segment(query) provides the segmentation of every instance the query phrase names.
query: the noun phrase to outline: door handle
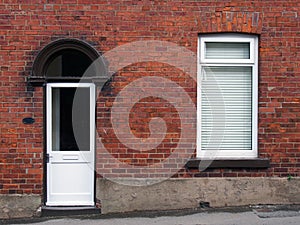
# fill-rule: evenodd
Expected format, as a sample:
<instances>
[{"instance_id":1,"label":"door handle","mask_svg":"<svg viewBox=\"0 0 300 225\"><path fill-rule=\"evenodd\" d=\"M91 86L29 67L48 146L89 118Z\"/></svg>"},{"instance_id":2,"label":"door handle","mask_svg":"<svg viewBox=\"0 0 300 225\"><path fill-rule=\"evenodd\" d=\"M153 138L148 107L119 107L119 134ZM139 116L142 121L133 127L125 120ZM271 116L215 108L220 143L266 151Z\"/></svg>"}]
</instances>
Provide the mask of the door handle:
<instances>
[{"instance_id":1,"label":"door handle","mask_svg":"<svg viewBox=\"0 0 300 225\"><path fill-rule=\"evenodd\" d=\"M53 156L50 156L48 152L46 155L46 163L49 163L50 158L53 158Z\"/></svg>"}]
</instances>

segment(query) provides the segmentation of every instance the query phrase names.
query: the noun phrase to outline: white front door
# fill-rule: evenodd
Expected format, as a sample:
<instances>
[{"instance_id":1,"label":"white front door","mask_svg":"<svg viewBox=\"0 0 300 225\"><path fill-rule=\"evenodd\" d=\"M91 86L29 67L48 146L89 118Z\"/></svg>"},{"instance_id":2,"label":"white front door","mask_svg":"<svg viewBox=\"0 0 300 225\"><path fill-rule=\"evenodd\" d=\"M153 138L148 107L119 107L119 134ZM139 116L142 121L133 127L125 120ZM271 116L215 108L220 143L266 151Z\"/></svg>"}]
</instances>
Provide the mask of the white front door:
<instances>
[{"instance_id":1,"label":"white front door","mask_svg":"<svg viewBox=\"0 0 300 225\"><path fill-rule=\"evenodd\" d=\"M47 85L46 91L47 93L47 187L47 198L46 205L51 206L89 206L94 205L94 173L95 135L95 84L69 83L52 83Z\"/></svg>"}]
</instances>

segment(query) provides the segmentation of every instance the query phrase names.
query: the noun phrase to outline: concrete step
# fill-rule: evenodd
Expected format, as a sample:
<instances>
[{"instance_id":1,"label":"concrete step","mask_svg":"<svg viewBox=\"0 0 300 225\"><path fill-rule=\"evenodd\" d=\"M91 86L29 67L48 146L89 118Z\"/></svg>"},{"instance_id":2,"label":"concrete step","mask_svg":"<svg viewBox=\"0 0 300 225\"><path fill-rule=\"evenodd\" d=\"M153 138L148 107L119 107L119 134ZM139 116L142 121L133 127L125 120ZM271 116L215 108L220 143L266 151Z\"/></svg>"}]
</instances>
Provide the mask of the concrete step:
<instances>
[{"instance_id":1,"label":"concrete step","mask_svg":"<svg viewBox=\"0 0 300 225\"><path fill-rule=\"evenodd\" d=\"M101 209L93 206L71 206L73 207L65 206L42 206L41 213L42 216L61 216L80 215L86 215L97 214L101 214Z\"/></svg>"}]
</instances>

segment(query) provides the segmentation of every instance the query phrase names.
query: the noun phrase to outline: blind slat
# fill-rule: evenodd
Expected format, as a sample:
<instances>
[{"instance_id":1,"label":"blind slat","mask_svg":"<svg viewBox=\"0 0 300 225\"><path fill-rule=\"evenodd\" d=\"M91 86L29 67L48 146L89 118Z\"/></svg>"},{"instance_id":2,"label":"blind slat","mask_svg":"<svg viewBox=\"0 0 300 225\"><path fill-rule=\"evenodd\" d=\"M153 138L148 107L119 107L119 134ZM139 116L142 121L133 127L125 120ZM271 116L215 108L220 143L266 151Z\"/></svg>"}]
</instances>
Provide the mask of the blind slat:
<instances>
[{"instance_id":1,"label":"blind slat","mask_svg":"<svg viewBox=\"0 0 300 225\"><path fill-rule=\"evenodd\" d=\"M252 134L252 67L210 67L203 67L202 78L202 88L201 111L202 115L201 130L202 149L207 150L216 148L224 150L225 149L251 149L252 141L251 132ZM214 132L218 132L221 142L218 142L218 146L214 146L213 141L211 137ZM213 53L213 49L217 45L211 46L211 49L207 48L207 52ZM241 48L244 43L239 43Z\"/></svg>"}]
</instances>

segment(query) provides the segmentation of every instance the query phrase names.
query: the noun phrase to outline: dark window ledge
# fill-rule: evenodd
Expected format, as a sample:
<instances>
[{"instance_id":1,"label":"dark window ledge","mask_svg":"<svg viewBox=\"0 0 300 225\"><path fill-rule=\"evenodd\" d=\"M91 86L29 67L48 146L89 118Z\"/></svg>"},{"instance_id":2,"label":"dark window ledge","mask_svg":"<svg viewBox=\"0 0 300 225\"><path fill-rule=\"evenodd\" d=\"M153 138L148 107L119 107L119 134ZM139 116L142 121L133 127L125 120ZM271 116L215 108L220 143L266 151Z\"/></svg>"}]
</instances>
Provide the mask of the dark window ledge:
<instances>
[{"instance_id":1,"label":"dark window ledge","mask_svg":"<svg viewBox=\"0 0 300 225\"><path fill-rule=\"evenodd\" d=\"M29 84L34 87L43 86L47 83L50 82L76 82L74 83L81 82L85 82L94 83L97 85L102 85L109 79L106 77L83 77L85 78L79 77L52 77L54 78L48 77L29 77L27 81L28 83Z\"/></svg>"},{"instance_id":2,"label":"dark window ledge","mask_svg":"<svg viewBox=\"0 0 300 225\"><path fill-rule=\"evenodd\" d=\"M261 169L270 167L270 160L266 158L259 158L255 159L237 159L233 160L227 159L207 160L195 159L191 159L187 162L185 166L189 169L193 169L198 168L203 165L206 169L223 168L247 168L254 169L261 168ZM201 161L201 166L200 164Z\"/></svg>"}]
</instances>

